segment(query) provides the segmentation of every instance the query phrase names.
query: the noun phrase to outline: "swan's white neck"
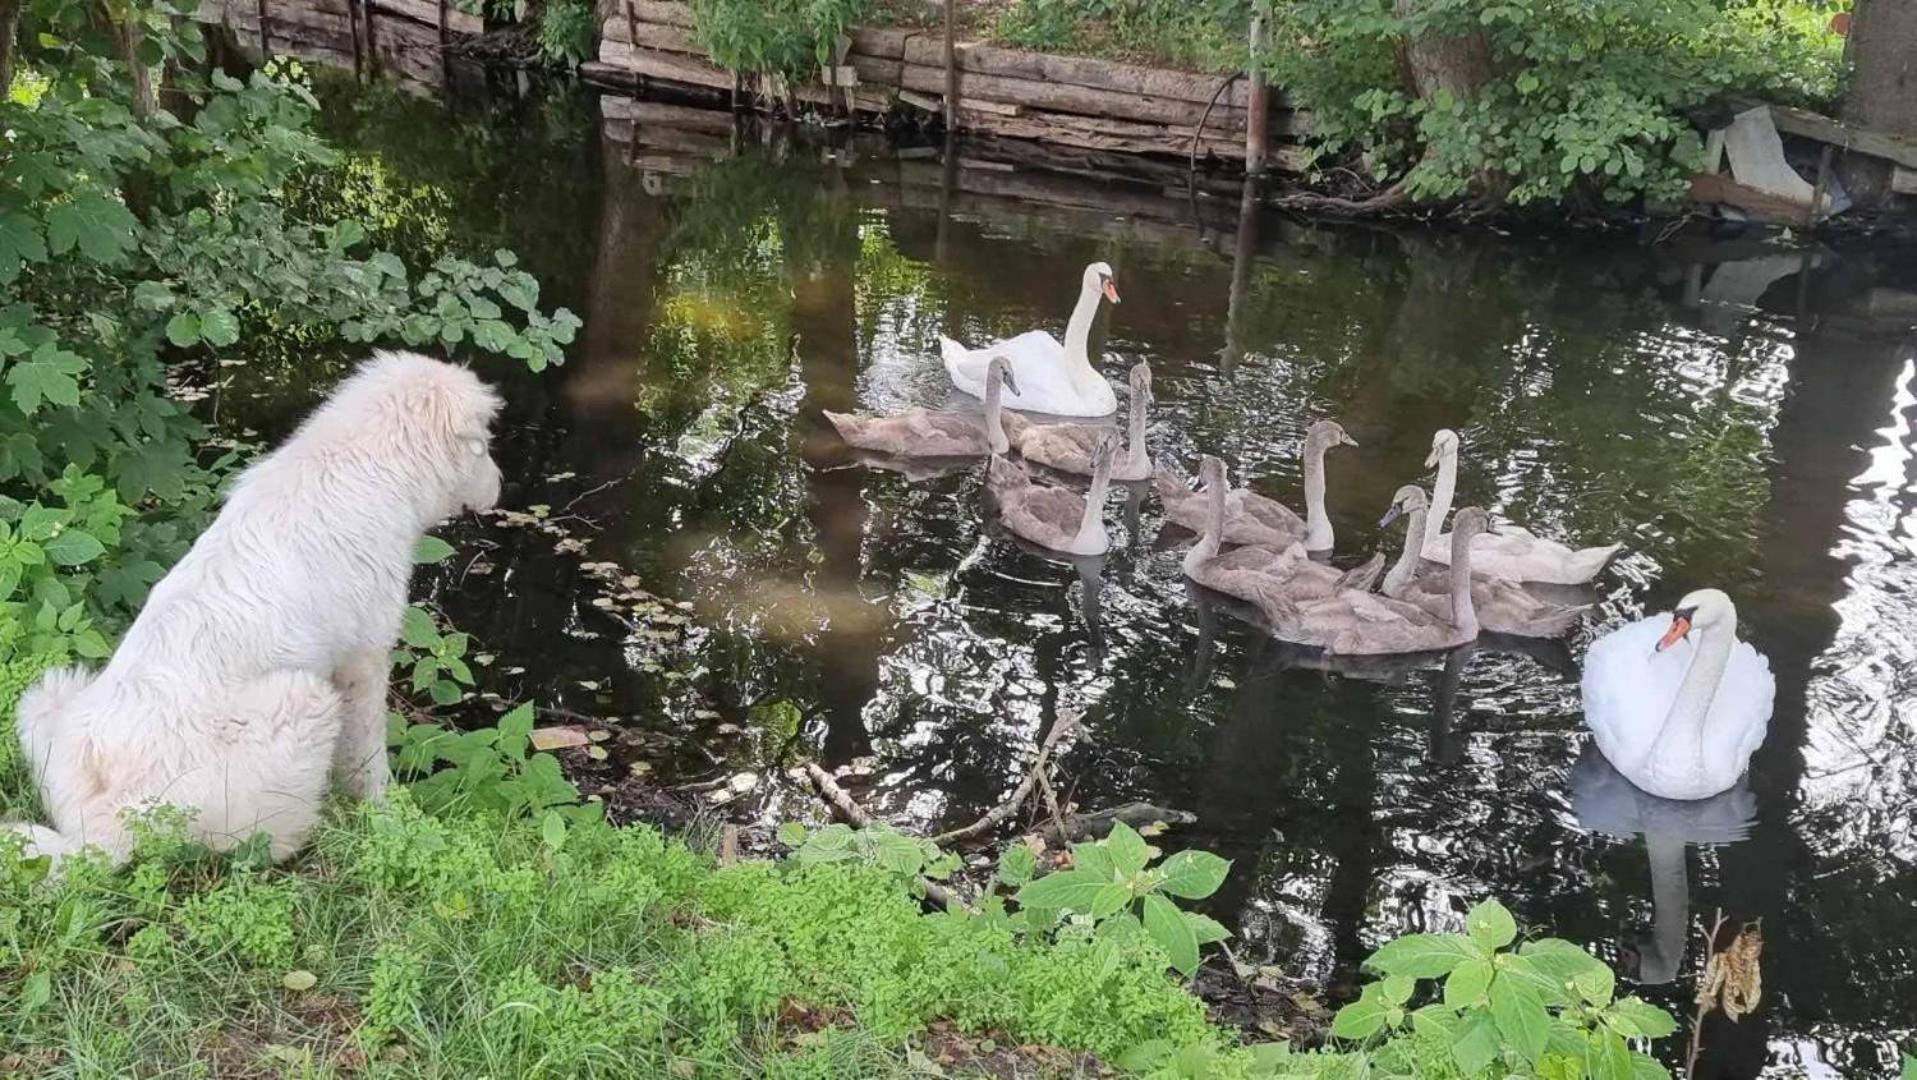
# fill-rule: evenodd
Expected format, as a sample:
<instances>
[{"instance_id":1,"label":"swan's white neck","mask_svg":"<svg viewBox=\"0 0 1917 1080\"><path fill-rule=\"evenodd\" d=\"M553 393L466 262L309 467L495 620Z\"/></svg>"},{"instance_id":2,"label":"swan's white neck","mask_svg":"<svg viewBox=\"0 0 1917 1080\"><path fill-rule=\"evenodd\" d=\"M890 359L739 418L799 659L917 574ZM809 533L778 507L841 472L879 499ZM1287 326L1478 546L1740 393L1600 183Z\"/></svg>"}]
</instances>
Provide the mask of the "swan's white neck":
<instances>
[{"instance_id":1,"label":"swan's white neck","mask_svg":"<svg viewBox=\"0 0 1917 1080\"><path fill-rule=\"evenodd\" d=\"M1199 541L1186 555L1183 562L1184 572L1191 577L1199 566L1217 556L1221 545L1227 497L1227 484L1208 484L1207 493L1207 514L1205 520L1205 530Z\"/></svg>"},{"instance_id":2,"label":"swan's white neck","mask_svg":"<svg viewBox=\"0 0 1917 1080\"><path fill-rule=\"evenodd\" d=\"M1101 378L1092 367L1088 353L1089 335L1099 306L1101 291L1096 283L1086 283L1068 322L1064 344L1066 361L1073 381L1082 389L1090 384L1084 380Z\"/></svg>"},{"instance_id":3,"label":"swan's white neck","mask_svg":"<svg viewBox=\"0 0 1917 1080\"><path fill-rule=\"evenodd\" d=\"M1436 544L1443 531L1445 521L1450 511L1455 494L1458 469L1457 452L1455 447L1447 445L1440 453L1439 470L1431 498L1423 544L1428 548Z\"/></svg>"},{"instance_id":4,"label":"swan's white neck","mask_svg":"<svg viewBox=\"0 0 1917 1080\"><path fill-rule=\"evenodd\" d=\"M1075 538L1074 545L1078 553L1096 553L1102 551L1110 544L1104 528L1103 507L1110 484L1112 457L1108 454L1095 468L1087 495L1081 523Z\"/></svg>"},{"instance_id":5,"label":"swan's white neck","mask_svg":"<svg viewBox=\"0 0 1917 1080\"><path fill-rule=\"evenodd\" d=\"M1712 705L1720 686L1736 640L1736 615L1733 610L1724 614L1707 626L1697 628L1692 635L1696 640L1695 653L1651 751L1675 766L1677 756L1701 769L1705 764L1706 728Z\"/></svg>"},{"instance_id":6,"label":"swan's white neck","mask_svg":"<svg viewBox=\"0 0 1917 1080\"><path fill-rule=\"evenodd\" d=\"M1480 629L1471 589L1470 544L1476 534L1476 530L1454 530L1452 537L1452 558L1450 568L1450 577L1453 626L1475 638Z\"/></svg>"},{"instance_id":7,"label":"swan's white neck","mask_svg":"<svg viewBox=\"0 0 1917 1080\"><path fill-rule=\"evenodd\" d=\"M993 454L1003 455L1009 452L1010 444L1002 424L1002 379L988 368L986 382L984 403L985 427L988 444Z\"/></svg>"},{"instance_id":8,"label":"swan's white neck","mask_svg":"<svg viewBox=\"0 0 1917 1080\"><path fill-rule=\"evenodd\" d=\"M1128 440L1126 464L1128 477L1135 477L1149 472L1149 464L1145 441L1145 432L1147 420L1147 408L1144 393L1134 390L1131 401L1127 436Z\"/></svg>"},{"instance_id":9,"label":"swan's white neck","mask_svg":"<svg viewBox=\"0 0 1917 1080\"><path fill-rule=\"evenodd\" d=\"M1408 512L1405 540L1400 556L1385 578L1382 587L1384 594L1395 598L1401 596L1410 584L1419 564L1425 532L1426 508L1417 508Z\"/></svg>"},{"instance_id":10,"label":"swan's white neck","mask_svg":"<svg viewBox=\"0 0 1917 1080\"><path fill-rule=\"evenodd\" d=\"M1324 470L1324 458L1327 448L1323 443L1308 439L1305 450L1304 472L1307 530L1304 545L1307 551L1330 551L1335 545L1335 535L1325 507L1326 485Z\"/></svg>"}]
</instances>

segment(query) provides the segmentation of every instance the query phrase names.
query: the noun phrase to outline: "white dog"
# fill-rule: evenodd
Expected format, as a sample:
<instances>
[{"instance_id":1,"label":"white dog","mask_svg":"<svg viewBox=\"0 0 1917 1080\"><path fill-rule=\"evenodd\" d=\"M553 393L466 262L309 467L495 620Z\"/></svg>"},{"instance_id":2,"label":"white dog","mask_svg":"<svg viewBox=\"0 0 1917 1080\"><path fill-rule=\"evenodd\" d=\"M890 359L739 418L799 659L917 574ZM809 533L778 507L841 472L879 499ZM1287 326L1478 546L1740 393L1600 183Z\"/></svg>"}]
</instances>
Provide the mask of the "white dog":
<instances>
[{"instance_id":1,"label":"white dog","mask_svg":"<svg viewBox=\"0 0 1917 1080\"><path fill-rule=\"evenodd\" d=\"M194 837L216 849L232 847L260 831L270 833L275 860L297 851L317 818L330 770L350 794L379 800L389 780L384 723L389 654L407 603L413 552L424 531L465 509L489 509L498 499L501 476L489 452L490 428L501 402L471 371L414 354L378 353L340 386L286 443L240 476L217 519L159 584L108 665L95 676L76 668L51 671L20 700L16 725L26 759L53 826L13 825L28 835L28 852L61 857L89 844L122 861L132 845L124 812L163 803L189 811Z\"/></svg>"}]
</instances>

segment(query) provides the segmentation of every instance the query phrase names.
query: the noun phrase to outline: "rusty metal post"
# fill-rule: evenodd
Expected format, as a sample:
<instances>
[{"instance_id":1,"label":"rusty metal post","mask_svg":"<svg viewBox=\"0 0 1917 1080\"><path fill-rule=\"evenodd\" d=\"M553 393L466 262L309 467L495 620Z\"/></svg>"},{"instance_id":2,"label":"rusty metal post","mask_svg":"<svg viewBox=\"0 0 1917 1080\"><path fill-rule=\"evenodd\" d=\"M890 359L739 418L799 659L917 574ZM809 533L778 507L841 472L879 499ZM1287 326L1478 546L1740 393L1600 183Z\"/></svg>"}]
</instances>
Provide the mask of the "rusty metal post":
<instances>
[{"instance_id":1,"label":"rusty metal post","mask_svg":"<svg viewBox=\"0 0 1917 1080\"><path fill-rule=\"evenodd\" d=\"M1245 170L1248 176L1259 176L1266 168L1269 132L1269 95L1264 72L1266 26L1263 11L1254 11L1251 22L1249 45L1250 86L1248 103Z\"/></svg>"},{"instance_id":2,"label":"rusty metal post","mask_svg":"<svg viewBox=\"0 0 1917 1080\"><path fill-rule=\"evenodd\" d=\"M956 0L944 0L944 50L945 74L945 101L944 118L947 131L956 131L958 127L959 87L960 82L956 50Z\"/></svg>"}]
</instances>

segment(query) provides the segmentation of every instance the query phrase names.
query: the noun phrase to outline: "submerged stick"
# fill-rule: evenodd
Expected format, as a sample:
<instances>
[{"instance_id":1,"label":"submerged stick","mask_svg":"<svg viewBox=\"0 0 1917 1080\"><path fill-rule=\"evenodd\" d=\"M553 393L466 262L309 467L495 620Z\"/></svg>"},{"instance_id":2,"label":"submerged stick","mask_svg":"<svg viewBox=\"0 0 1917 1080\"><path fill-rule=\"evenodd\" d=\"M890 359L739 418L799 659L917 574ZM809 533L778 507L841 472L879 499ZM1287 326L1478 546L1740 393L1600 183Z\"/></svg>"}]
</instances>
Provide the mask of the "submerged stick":
<instances>
[{"instance_id":1,"label":"submerged stick","mask_svg":"<svg viewBox=\"0 0 1917 1080\"><path fill-rule=\"evenodd\" d=\"M1077 729L1078 714L1062 713L1042 743L1032 766L1011 796L972 824L939 834L931 838L932 843L941 845L975 836L988 831L1000 824L1028 799L1036 785L1046 781L1044 775L1051 754L1057 743L1068 733ZM1056 805L1054 800L1053 812L1056 817Z\"/></svg>"},{"instance_id":2,"label":"submerged stick","mask_svg":"<svg viewBox=\"0 0 1917 1080\"><path fill-rule=\"evenodd\" d=\"M1711 1008L1712 998L1700 990L1693 1022L1693 1028L1684 1076L1691 1077L1696 1076L1696 1064L1701 1052L1701 1036L1703 1024ZM1716 941L1726 920L1720 907L1716 912L1715 921L1707 933L1706 946L1707 969L1711 958L1717 951Z\"/></svg>"}]
</instances>

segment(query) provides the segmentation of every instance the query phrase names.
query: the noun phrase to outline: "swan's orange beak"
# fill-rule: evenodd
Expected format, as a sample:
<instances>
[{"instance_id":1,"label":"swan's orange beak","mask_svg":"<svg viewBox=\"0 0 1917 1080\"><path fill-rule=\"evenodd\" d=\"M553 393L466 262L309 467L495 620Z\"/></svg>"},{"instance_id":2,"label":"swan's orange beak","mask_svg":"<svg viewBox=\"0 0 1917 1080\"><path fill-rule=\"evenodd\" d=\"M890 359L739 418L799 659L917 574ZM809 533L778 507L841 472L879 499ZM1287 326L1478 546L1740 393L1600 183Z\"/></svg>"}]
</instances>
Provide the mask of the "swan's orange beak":
<instances>
[{"instance_id":1,"label":"swan's orange beak","mask_svg":"<svg viewBox=\"0 0 1917 1080\"><path fill-rule=\"evenodd\" d=\"M1102 290L1103 294L1108 301L1114 304L1118 304L1120 300L1119 296L1112 281L1108 278L1103 281Z\"/></svg>"},{"instance_id":2,"label":"swan's orange beak","mask_svg":"<svg viewBox=\"0 0 1917 1080\"><path fill-rule=\"evenodd\" d=\"M1662 652L1687 636L1692 627L1690 619L1683 615L1674 615L1670 627L1656 645L1656 652Z\"/></svg>"}]
</instances>

